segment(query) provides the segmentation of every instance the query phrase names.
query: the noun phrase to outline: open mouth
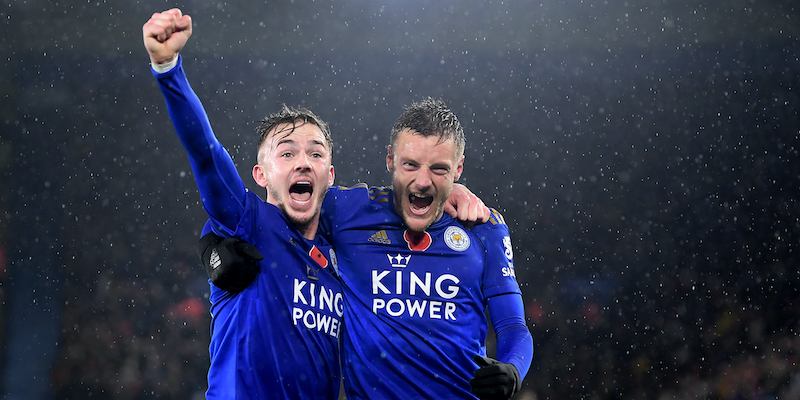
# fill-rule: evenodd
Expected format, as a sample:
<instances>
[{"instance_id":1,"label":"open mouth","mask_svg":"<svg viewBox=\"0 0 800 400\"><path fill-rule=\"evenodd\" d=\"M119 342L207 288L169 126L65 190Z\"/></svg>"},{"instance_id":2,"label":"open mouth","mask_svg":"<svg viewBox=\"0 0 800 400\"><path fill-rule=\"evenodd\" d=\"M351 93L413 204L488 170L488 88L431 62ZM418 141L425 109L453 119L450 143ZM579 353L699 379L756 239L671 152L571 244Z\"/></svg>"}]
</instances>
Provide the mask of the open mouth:
<instances>
[{"instance_id":1,"label":"open mouth","mask_svg":"<svg viewBox=\"0 0 800 400\"><path fill-rule=\"evenodd\" d=\"M413 193L412 192L409 196L410 209L413 214L420 215L425 214L428 210L433 202L433 197L429 195L425 195Z\"/></svg>"},{"instance_id":2,"label":"open mouth","mask_svg":"<svg viewBox=\"0 0 800 400\"><path fill-rule=\"evenodd\" d=\"M290 186L289 190L289 194L292 200L296 202L301 204L305 204L309 202L313 193L313 187L310 181L299 181Z\"/></svg>"}]
</instances>

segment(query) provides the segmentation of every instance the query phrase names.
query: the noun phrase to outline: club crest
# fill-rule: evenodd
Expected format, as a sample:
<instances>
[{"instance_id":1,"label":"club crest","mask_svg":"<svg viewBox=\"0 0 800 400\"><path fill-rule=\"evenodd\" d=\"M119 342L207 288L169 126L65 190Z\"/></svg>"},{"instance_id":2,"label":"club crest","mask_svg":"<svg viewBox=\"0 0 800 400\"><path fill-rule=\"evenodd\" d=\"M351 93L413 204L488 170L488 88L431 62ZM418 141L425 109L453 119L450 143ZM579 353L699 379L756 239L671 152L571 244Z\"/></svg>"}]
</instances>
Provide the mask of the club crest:
<instances>
[{"instance_id":1,"label":"club crest","mask_svg":"<svg viewBox=\"0 0 800 400\"><path fill-rule=\"evenodd\" d=\"M448 247L455 251L463 251L470 247L470 241L469 237L466 232L462 229L458 227L454 226L449 226L446 230L444 234L444 240Z\"/></svg>"}]
</instances>

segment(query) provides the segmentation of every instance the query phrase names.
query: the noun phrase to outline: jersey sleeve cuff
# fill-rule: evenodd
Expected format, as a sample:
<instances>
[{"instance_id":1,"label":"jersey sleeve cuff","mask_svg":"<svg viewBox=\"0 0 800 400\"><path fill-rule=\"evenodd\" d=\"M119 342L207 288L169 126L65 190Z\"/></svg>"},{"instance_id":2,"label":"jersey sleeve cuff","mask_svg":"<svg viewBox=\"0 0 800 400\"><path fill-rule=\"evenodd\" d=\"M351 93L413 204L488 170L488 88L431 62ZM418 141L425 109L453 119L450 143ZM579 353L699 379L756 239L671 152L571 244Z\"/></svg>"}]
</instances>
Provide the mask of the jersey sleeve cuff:
<instances>
[{"instance_id":1,"label":"jersey sleeve cuff","mask_svg":"<svg viewBox=\"0 0 800 400\"><path fill-rule=\"evenodd\" d=\"M151 63L151 66L154 72L160 74L165 73L170 71L178 65L179 53L177 53L172 60L168 62L163 64L159 64Z\"/></svg>"}]
</instances>

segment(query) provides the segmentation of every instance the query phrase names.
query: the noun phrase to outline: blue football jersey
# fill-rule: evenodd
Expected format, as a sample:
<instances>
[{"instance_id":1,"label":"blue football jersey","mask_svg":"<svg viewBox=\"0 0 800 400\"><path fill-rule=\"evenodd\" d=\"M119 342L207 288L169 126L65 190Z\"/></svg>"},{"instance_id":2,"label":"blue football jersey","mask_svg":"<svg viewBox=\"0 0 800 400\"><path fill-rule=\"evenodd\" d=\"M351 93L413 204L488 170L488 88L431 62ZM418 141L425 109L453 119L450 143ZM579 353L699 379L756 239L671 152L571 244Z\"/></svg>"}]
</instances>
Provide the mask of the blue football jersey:
<instances>
[{"instance_id":1,"label":"blue football jersey","mask_svg":"<svg viewBox=\"0 0 800 400\"><path fill-rule=\"evenodd\" d=\"M468 383L476 367L472 360L474 355L485 355L487 320L484 312L487 297L520 292L514 273L508 229L499 214L494 213L491 221L470 231L446 214L422 234L406 230L402 219L395 211L391 188L360 185L350 188L332 188L323 204L322 231L336 250L345 299L344 318L346 328L342 334L342 360L347 399L366 399L473 398Z\"/></svg>"},{"instance_id":2,"label":"blue football jersey","mask_svg":"<svg viewBox=\"0 0 800 400\"><path fill-rule=\"evenodd\" d=\"M261 200L251 192L247 199L245 216L235 232L221 232L227 235L235 236L255 245L264 257L260 262L260 272L253 283L240 294L231 294L212 285L211 302L212 323L208 399L334 399L338 395L341 374L338 359L338 338L342 331L341 320L344 306L341 285L336 276L335 256L330 246L319 235L315 241L306 240L289 222L278 208Z\"/></svg>"},{"instance_id":3,"label":"blue football jersey","mask_svg":"<svg viewBox=\"0 0 800 400\"><path fill-rule=\"evenodd\" d=\"M260 262L260 271L254 283L237 295L211 286L211 336L207 399L332 399L338 396L341 377L338 353L338 341L342 331L343 295L335 273L335 256L326 241L320 237L313 241L306 240L277 207L267 203L245 188L230 157L215 137L202 105L188 83L179 57L177 66L164 74L154 72L166 101L168 110L179 137L187 152L203 202L218 235L238 237L254 245L264 257Z\"/></svg>"}]
</instances>

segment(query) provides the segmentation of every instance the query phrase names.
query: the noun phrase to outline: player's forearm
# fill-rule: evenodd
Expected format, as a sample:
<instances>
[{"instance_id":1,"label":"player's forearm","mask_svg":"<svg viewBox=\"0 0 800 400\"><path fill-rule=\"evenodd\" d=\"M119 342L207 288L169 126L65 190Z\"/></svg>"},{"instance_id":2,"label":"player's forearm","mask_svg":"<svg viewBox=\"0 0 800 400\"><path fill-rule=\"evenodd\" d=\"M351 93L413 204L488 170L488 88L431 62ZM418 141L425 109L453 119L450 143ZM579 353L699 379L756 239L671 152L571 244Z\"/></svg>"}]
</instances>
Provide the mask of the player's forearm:
<instances>
[{"instance_id":1,"label":"player's forearm","mask_svg":"<svg viewBox=\"0 0 800 400\"><path fill-rule=\"evenodd\" d=\"M177 65L167 72L161 74L154 72L166 101L169 114L178 135L187 152L198 186L204 206L210 216L226 227L234 229L242 214L244 208L245 188L230 157L214 135L210 123L199 99L191 88L185 76L179 59Z\"/></svg>"},{"instance_id":2,"label":"player's forearm","mask_svg":"<svg viewBox=\"0 0 800 400\"><path fill-rule=\"evenodd\" d=\"M525 322L523 301L519 294L507 294L489 298L489 311L497 341L497 359L502 362L513 364L517 369L522 380L530 368L533 357L533 339Z\"/></svg>"},{"instance_id":3,"label":"player's forearm","mask_svg":"<svg viewBox=\"0 0 800 400\"><path fill-rule=\"evenodd\" d=\"M154 73L158 80L159 86L165 98L169 114L180 140L187 151L190 161L202 169L198 172L203 172L202 167L210 169L214 161L212 150L215 146L219 146L219 143L214 135L204 109L199 99L191 88L182 68L180 58L177 65L165 73Z\"/></svg>"}]
</instances>

